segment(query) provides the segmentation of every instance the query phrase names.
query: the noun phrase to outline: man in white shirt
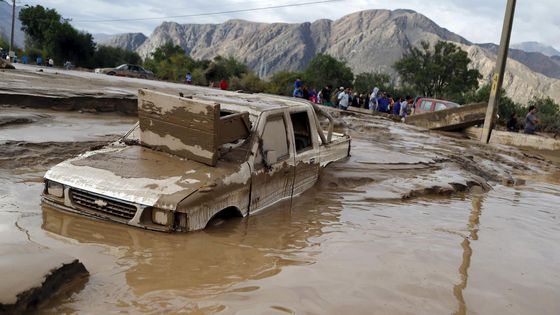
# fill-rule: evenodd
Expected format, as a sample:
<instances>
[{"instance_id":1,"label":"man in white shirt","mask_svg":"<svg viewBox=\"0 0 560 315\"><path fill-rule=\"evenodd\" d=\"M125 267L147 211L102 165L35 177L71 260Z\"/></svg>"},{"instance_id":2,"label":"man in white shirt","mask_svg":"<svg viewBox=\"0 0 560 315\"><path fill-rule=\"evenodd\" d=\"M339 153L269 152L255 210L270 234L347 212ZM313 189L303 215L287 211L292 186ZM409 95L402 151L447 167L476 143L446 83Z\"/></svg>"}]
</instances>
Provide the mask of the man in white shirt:
<instances>
[{"instance_id":1,"label":"man in white shirt","mask_svg":"<svg viewBox=\"0 0 560 315\"><path fill-rule=\"evenodd\" d=\"M349 98L348 89L344 90L338 95L339 104L339 108L344 110L348 110L347 109L349 105Z\"/></svg>"}]
</instances>

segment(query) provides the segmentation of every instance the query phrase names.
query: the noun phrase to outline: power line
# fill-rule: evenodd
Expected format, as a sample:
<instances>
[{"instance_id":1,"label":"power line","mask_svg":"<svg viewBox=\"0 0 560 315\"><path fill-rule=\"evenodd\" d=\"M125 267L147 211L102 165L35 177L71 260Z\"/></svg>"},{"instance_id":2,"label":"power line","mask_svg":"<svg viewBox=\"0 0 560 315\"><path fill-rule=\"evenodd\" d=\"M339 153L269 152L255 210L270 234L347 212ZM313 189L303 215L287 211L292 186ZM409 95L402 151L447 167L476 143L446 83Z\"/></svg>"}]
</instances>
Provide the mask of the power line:
<instances>
[{"instance_id":1,"label":"power line","mask_svg":"<svg viewBox=\"0 0 560 315\"><path fill-rule=\"evenodd\" d=\"M321 0L323 1L302 2L304 3L290 4L280 5L263 7L244 9L231 10L225 11L203 13L195 14L181 15L160 17L144 18L117 19L83 20L72 20L73 23L91 23L114 22L143 21L154 20L171 19L193 17L208 16L225 14L256 11L292 7L297 7L317 4L321 4L335 2L346 1L344 0Z\"/></svg>"}]
</instances>

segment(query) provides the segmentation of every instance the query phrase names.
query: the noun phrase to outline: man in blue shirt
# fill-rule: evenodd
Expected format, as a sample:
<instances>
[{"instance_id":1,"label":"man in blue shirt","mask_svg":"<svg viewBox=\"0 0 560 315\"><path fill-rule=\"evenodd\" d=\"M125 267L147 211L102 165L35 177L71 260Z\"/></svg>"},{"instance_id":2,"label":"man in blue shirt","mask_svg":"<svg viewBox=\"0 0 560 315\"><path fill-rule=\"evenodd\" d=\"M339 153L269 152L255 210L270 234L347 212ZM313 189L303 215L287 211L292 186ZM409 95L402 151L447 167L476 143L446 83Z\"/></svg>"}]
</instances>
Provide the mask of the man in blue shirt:
<instances>
[{"instance_id":1,"label":"man in blue shirt","mask_svg":"<svg viewBox=\"0 0 560 315\"><path fill-rule=\"evenodd\" d=\"M388 113L389 101L386 96L386 93L383 92L380 98L378 98L378 109L377 109L379 112Z\"/></svg>"}]
</instances>

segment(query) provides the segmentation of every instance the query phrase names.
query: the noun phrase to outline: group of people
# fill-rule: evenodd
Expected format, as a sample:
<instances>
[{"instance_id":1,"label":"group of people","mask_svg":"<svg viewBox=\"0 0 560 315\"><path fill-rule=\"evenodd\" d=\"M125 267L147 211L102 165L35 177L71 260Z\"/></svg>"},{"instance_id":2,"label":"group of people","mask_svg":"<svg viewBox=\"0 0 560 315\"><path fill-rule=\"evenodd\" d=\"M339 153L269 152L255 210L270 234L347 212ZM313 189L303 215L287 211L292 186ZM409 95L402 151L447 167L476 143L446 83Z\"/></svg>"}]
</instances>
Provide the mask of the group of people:
<instances>
[{"instance_id":1,"label":"group of people","mask_svg":"<svg viewBox=\"0 0 560 315\"><path fill-rule=\"evenodd\" d=\"M318 91L314 89L309 90L307 86L303 84L302 79L297 79L294 84L293 97L302 98L311 101L311 102L346 110L350 107L365 108L374 111L395 115L401 117L405 117L410 114L413 107L414 100L411 96L401 97L395 97L382 91L376 87L372 90L371 94L360 94L353 92L352 88L347 88L341 87L333 91L332 85L328 85Z\"/></svg>"}]
</instances>

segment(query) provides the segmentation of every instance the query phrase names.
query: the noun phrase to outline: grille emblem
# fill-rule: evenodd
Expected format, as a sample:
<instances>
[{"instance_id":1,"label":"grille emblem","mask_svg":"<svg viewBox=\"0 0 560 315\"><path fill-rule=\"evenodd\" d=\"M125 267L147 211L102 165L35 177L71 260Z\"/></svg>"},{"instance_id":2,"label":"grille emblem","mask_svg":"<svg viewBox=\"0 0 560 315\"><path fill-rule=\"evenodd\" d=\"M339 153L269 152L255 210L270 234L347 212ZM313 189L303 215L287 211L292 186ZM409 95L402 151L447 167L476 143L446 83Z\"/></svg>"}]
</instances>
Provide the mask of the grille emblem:
<instances>
[{"instance_id":1,"label":"grille emblem","mask_svg":"<svg viewBox=\"0 0 560 315\"><path fill-rule=\"evenodd\" d=\"M96 199L94 202L97 206L102 207L108 206L106 205L109 204L105 201L101 199Z\"/></svg>"}]
</instances>

